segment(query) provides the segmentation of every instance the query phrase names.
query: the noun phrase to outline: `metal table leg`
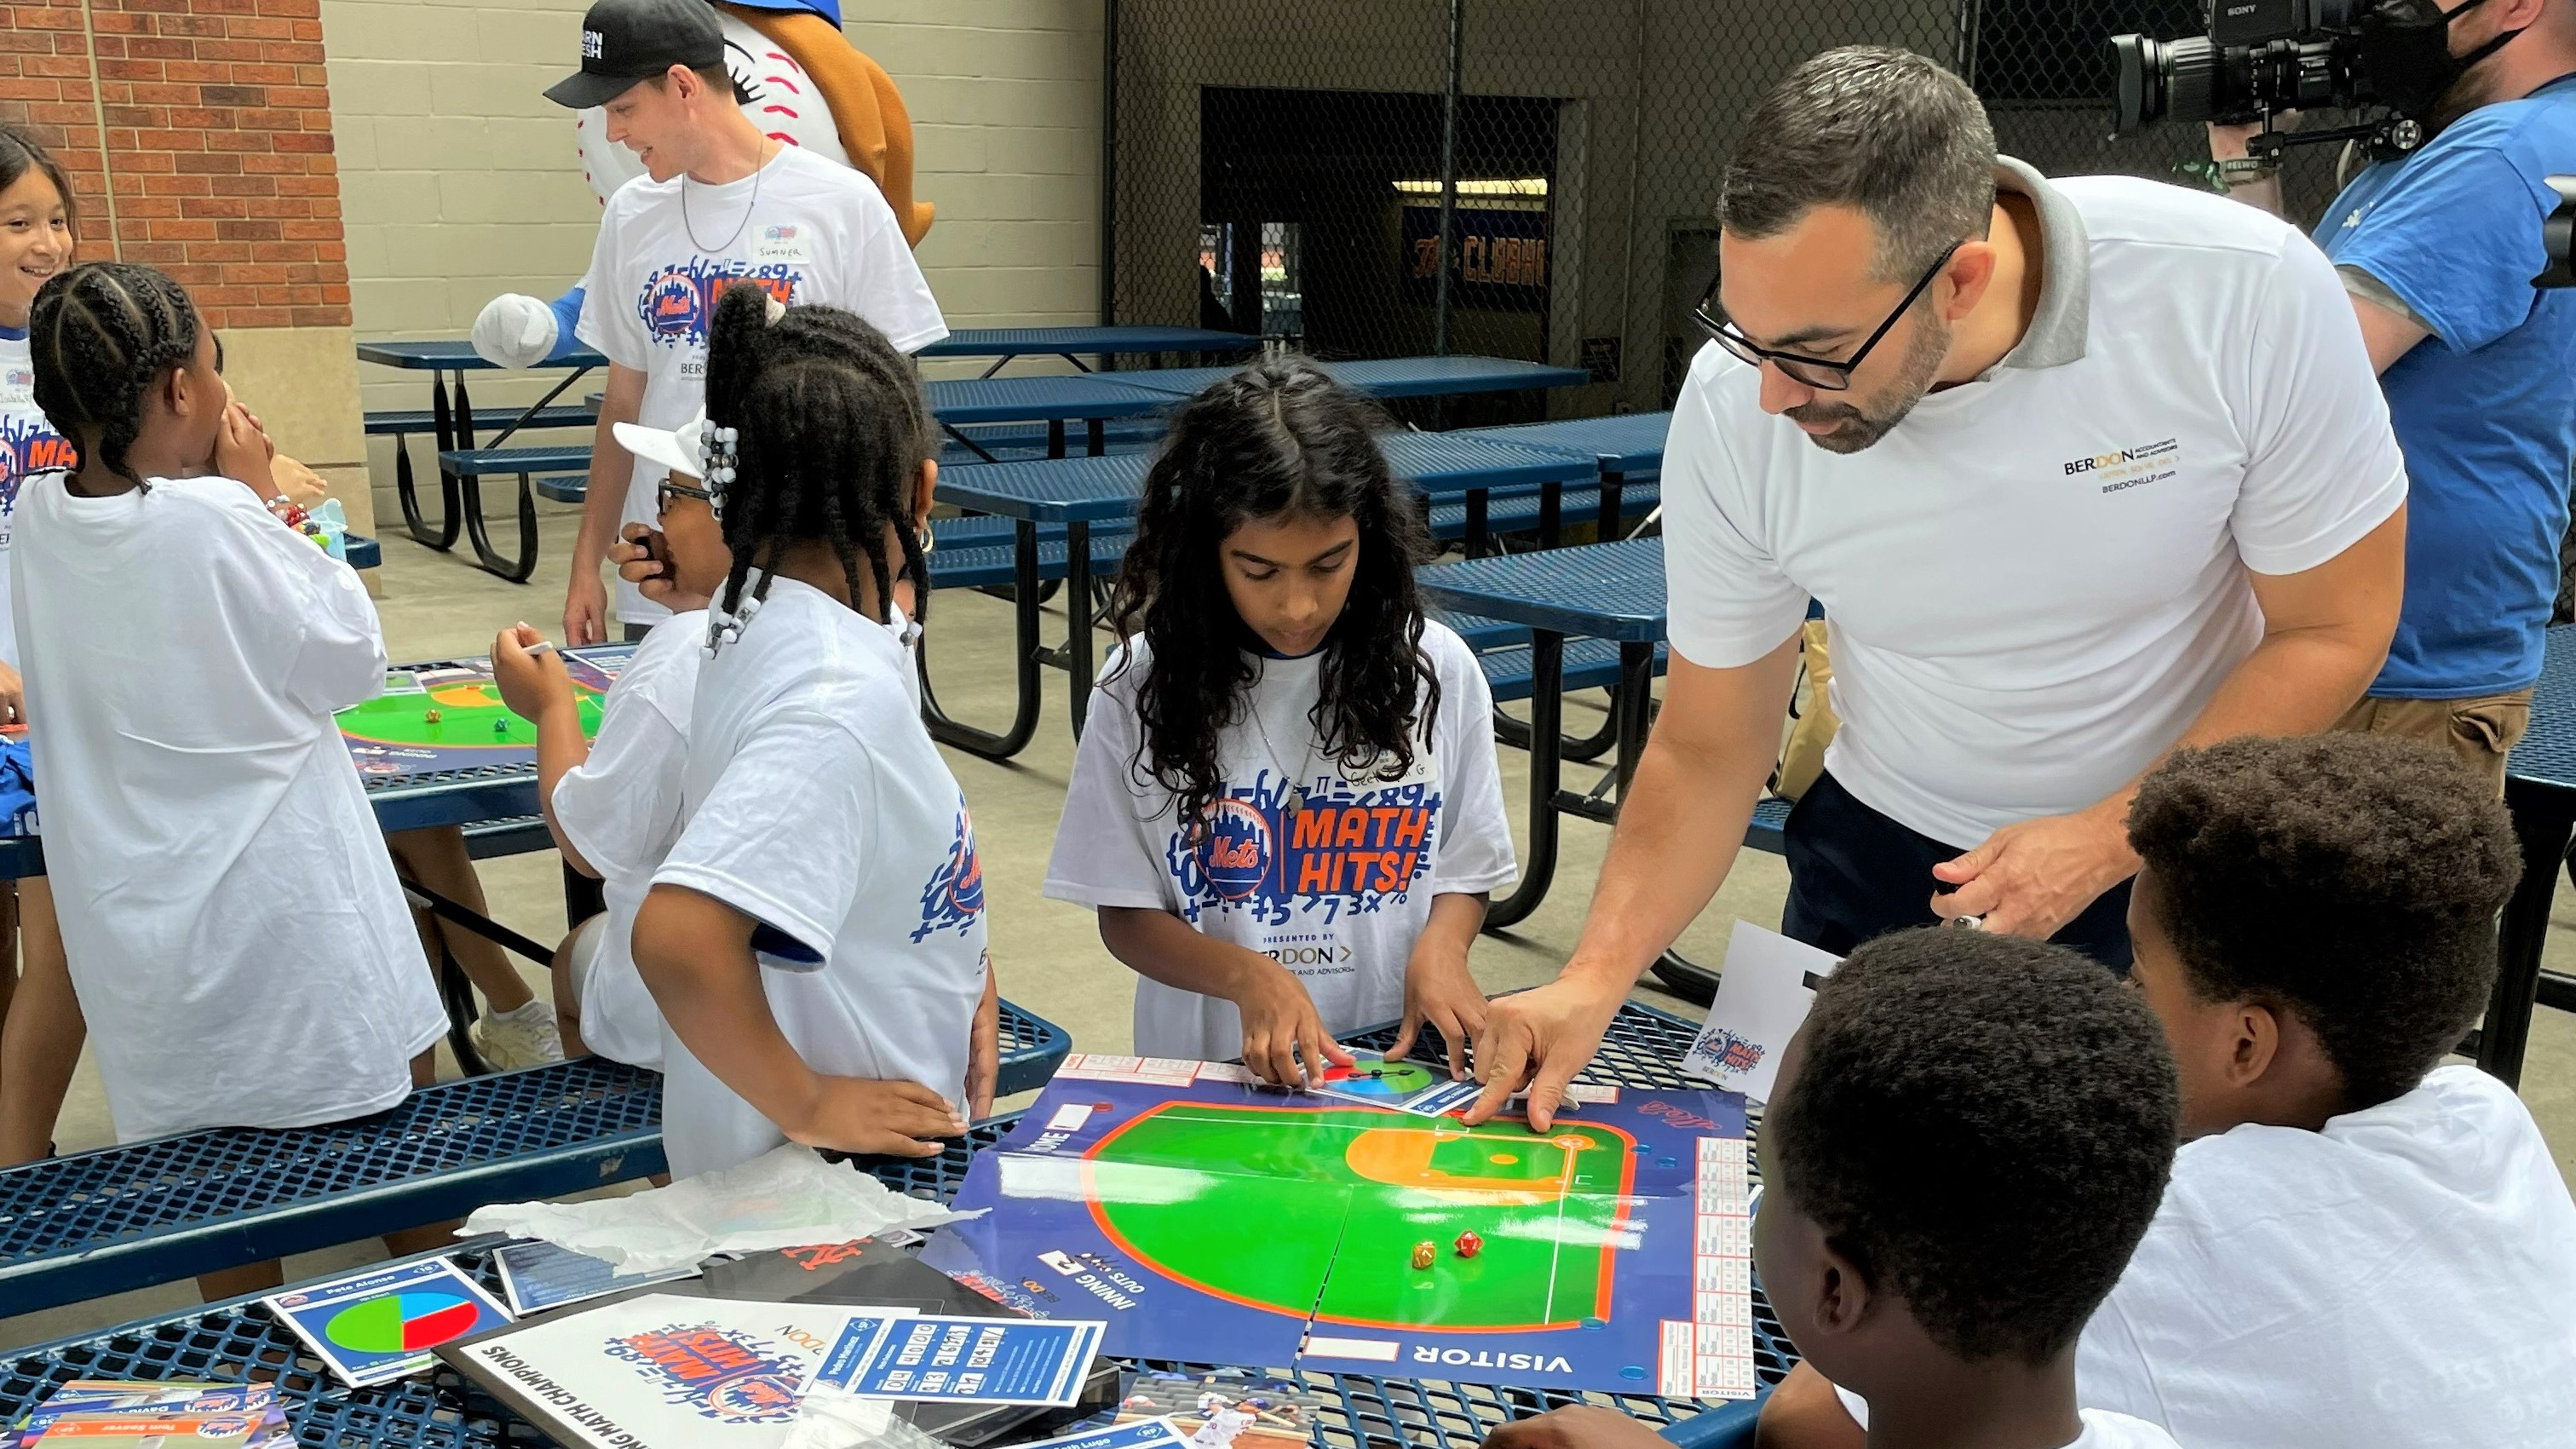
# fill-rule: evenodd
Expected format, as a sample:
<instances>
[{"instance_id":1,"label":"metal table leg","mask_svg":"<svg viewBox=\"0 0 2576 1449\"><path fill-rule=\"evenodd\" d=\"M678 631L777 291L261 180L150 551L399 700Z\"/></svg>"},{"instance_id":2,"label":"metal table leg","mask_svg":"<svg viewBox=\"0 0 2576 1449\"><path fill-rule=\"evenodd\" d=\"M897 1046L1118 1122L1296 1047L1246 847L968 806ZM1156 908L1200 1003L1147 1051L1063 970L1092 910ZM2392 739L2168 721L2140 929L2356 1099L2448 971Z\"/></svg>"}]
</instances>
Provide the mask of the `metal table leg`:
<instances>
[{"instance_id":1,"label":"metal table leg","mask_svg":"<svg viewBox=\"0 0 2576 1449\"><path fill-rule=\"evenodd\" d=\"M1605 543L1618 538L1621 521L1621 498L1625 475L1606 468L1601 475L1598 496L1598 510L1596 542Z\"/></svg>"},{"instance_id":2,"label":"metal table leg","mask_svg":"<svg viewBox=\"0 0 2576 1449\"><path fill-rule=\"evenodd\" d=\"M1041 701L1040 585L1036 525L1029 519L1016 520L1014 581L1016 702L1013 721L1007 732L998 735L954 720L937 703L929 673L927 633L916 648L917 667L923 688L923 715L935 739L989 759L1007 759L1021 751L1035 735Z\"/></svg>"},{"instance_id":3,"label":"metal table leg","mask_svg":"<svg viewBox=\"0 0 2576 1449\"><path fill-rule=\"evenodd\" d=\"M1067 425L1062 418L1047 420L1048 435L1047 456L1050 460L1061 459L1067 456Z\"/></svg>"},{"instance_id":4,"label":"metal table leg","mask_svg":"<svg viewBox=\"0 0 2576 1449\"><path fill-rule=\"evenodd\" d=\"M480 567L508 581L522 584L532 576L537 561L538 543L537 520L530 473L519 473L517 507L520 552L515 560L499 554L492 545L483 513L479 476L468 475L458 480L465 529Z\"/></svg>"},{"instance_id":5,"label":"metal table leg","mask_svg":"<svg viewBox=\"0 0 2576 1449\"><path fill-rule=\"evenodd\" d=\"M430 527L422 514L407 453L407 440L397 435L398 458L396 472L398 499L407 529L418 542L442 552L454 547L461 524L460 501L454 479L446 473L443 463L439 466L442 512L437 528ZM433 438L440 454L457 446L453 414L444 370L433 370Z\"/></svg>"},{"instance_id":6,"label":"metal table leg","mask_svg":"<svg viewBox=\"0 0 2576 1449\"><path fill-rule=\"evenodd\" d=\"M2547 934L2558 869L2576 835L2576 800L2558 791L2526 788L2509 778L2506 793L2524 861L2522 877L2501 916L2498 971L2478 1046L2478 1065L2511 1086L2518 1087L2539 983L2542 951Z\"/></svg>"},{"instance_id":7,"label":"metal table leg","mask_svg":"<svg viewBox=\"0 0 2576 1449\"><path fill-rule=\"evenodd\" d=\"M1107 419L1093 418L1086 421L1086 440L1088 456L1097 457L1104 456L1106 452L1105 429Z\"/></svg>"},{"instance_id":8,"label":"metal table leg","mask_svg":"<svg viewBox=\"0 0 2576 1449\"><path fill-rule=\"evenodd\" d=\"M1563 634L1535 629L1532 638L1532 745L1530 750L1529 843L1517 886L1510 895L1489 904L1484 926L1490 930L1507 928L1530 916L1544 900L1552 883L1559 843L1558 795L1561 770L1559 751L1562 704Z\"/></svg>"},{"instance_id":9,"label":"metal table leg","mask_svg":"<svg viewBox=\"0 0 2576 1449\"><path fill-rule=\"evenodd\" d=\"M1551 481L1542 485L1538 529L1540 547L1544 550L1552 550L1560 547L1562 534L1562 484Z\"/></svg>"},{"instance_id":10,"label":"metal table leg","mask_svg":"<svg viewBox=\"0 0 2576 1449\"><path fill-rule=\"evenodd\" d=\"M1067 606L1067 639L1065 651L1071 722L1074 737L1079 742L1086 723L1088 699L1095 675L1092 582L1089 554L1089 523L1075 520L1066 524L1067 576L1062 596Z\"/></svg>"}]
</instances>

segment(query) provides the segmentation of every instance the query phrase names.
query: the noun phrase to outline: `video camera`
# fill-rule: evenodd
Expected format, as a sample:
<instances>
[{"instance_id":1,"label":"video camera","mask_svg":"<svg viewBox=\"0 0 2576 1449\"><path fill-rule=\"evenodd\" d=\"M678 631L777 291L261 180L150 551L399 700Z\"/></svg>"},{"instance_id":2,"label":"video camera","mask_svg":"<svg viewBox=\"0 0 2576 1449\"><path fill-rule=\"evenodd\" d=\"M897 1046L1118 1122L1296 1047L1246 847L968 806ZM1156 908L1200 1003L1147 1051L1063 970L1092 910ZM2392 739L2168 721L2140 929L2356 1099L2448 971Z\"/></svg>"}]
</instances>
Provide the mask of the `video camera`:
<instances>
[{"instance_id":1,"label":"video camera","mask_svg":"<svg viewBox=\"0 0 2576 1449\"><path fill-rule=\"evenodd\" d=\"M2117 70L2117 132L2125 133L2156 122L2254 124L2293 109L2361 108L2376 101L2361 59L2359 16L2374 0L2214 0L2208 35L2164 41L2130 33L2111 37ZM2426 139L2418 120L2392 115L2369 123L2313 132L2264 131L2248 141L2251 155L2273 158L2288 145L2361 139L2380 156L2404 155Z\"/></svg>"}]
</instances>

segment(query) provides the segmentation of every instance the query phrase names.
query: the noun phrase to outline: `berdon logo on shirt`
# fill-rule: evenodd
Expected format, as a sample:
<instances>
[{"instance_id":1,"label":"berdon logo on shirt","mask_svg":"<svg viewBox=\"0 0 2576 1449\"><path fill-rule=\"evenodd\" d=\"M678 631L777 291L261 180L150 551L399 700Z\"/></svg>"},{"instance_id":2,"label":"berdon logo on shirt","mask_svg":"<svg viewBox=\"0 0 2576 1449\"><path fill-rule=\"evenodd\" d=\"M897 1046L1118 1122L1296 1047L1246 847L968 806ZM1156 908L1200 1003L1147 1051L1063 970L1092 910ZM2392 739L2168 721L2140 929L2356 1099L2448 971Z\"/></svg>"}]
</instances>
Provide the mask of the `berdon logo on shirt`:
<instances>
[{"instance_id":1,"label":"berdon logo on shirt","mask_svg":"<svg viewBox=\"0 0 2576 1449\"><path fill-rule=\"evenodd\" d=\"M2179 439L2173 436L2160 441L2067 461L2062 465L2064 477L2086 476L2099 483L2101 493L2109 494L2171 478L2177 472L2180 459Z\"/></svg>"}]
</instances>

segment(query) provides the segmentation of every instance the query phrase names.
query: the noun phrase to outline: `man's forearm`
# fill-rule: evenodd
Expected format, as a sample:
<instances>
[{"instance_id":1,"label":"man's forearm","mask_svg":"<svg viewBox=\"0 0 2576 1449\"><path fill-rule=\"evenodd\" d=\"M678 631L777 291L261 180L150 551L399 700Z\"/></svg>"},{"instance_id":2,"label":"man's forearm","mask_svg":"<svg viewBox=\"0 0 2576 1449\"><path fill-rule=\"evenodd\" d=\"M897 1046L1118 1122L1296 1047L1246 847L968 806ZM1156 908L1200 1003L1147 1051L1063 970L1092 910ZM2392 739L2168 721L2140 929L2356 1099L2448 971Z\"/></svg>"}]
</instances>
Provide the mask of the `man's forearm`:
<instances>
[{"instance_id":1,"label":"man's forearm","mask_svg":"<svg viewBox=\"0 0 2576 1449\"><path fill-rule=\"evenodd\" d=\"M1735 758L1684 750L1659 739L1650 742L1621 804L1620 816L1591 901L1584 931L1563 973L1625 992L1706 907L1735 861L1773 757L1767 754Z\"/></svg>"},{"instance_id":2,"label":"man's forearm","mask_svg":"<svg viewBox=\"0 0 2576 1449\"><path fill-rule=\"evenodd\" d=\"M2385 635L2374 644L2364 632L2334 627L2273 632L2227 678L2209 702L2169 750L2204 746L2242 736L2291 737L2322 732L2338 721L2365 692L2386 657ZM2118 837L2125 854L2127 816L2141 782L2165 757L2159 759L2087 811Z\"/></svg>"}]
</instances>

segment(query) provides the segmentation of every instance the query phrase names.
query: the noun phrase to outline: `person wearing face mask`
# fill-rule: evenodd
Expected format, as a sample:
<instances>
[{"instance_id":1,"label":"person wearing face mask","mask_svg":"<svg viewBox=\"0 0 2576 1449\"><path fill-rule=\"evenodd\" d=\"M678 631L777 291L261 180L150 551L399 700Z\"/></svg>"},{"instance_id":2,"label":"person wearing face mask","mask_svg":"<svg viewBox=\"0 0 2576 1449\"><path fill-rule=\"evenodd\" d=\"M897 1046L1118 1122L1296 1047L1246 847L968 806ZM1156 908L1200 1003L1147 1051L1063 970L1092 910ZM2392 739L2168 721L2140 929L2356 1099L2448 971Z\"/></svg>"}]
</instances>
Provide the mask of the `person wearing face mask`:
<instances>
[{"instance_id":1,"label":"person wearing face mask","mask_svg":"<svg viewBox=\"0 0 2576 1449\"><path fill-rule=\"evenodd\" d=\"M1677 401L1664 478L1671 662L1663 708L1624 808L1578 948L1556 982L1494 1002L1478 1044L1479 1122L1528 1080L1531 1124L1543 1131L1632 984L1704 906L1731 866L1776 752L1810 600L1826 611L1841 729L1787 825L1785 933L1840 955L1884 933L1945 918L2070 945L2115 968L2129 963L2125 884L2138 866L2122 827L2139 777L2177 744L2323 731L2346 712L2381 667L2401 593L2407 478L2357 326L2329 263L2297 229L2218 197L2123 176L2051 180L1995 151L1991 126L1973 91L1936 63L1897 49L1828 51L1793 70L1747 119L1720 200L1720 276L1701 313L1712 334Z\"/></svg>"},{"instance_id":2,"label":"person wearing face mask","mask_svg":"<svg viewBox=\"0 0 2576 1449\"><path fill-rule=\"evenodd\" d=\"M2559 202L2545 177L2576 170L2576 0L2384 0L2363 15L2362 68L2380 102L2421 122L2430 139L2413 152L2362 168L2327 208L2314 233L2349 294L2407 460L2412 496L2403 608L2385 667L2340 727L2398 734L2448 748L2501 793L2509 750L2525 731L2560 573L2576 434L2576 294L2532 287L2546 265L2542 223ZM2240 168L2231 195L2279 215L2282 209L2276 174ZM2245 156L2250 127L2211 127L2212 153L2221 160Z\"/></svg>"}]
</instances>

